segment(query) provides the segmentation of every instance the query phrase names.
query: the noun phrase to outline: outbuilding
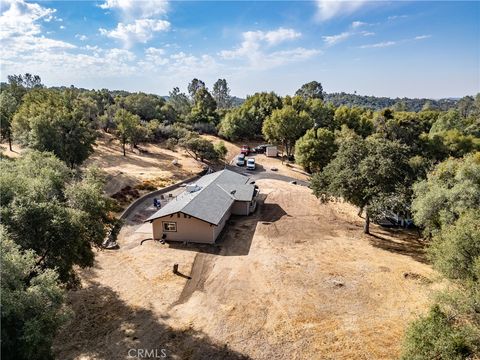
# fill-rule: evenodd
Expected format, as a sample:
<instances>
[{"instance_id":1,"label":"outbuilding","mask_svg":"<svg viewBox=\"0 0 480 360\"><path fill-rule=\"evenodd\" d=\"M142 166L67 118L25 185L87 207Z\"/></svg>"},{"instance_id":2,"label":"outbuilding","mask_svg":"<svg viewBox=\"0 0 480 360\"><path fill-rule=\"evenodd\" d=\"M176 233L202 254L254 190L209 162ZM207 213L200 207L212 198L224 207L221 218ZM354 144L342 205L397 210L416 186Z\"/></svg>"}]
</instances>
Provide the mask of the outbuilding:
<instances>
[{"instance_id":1,"label":"outbuilding","mask_svg":"<svg viewBox=\"0 0 480 360\"><path fill-rule=\"evenodd\" d=\"M277 146L267 146L265 150L265 155L268 157L277 157L278 155L278 151Z\"/></svg>"},{"instance_id":2,"label":"outbuilding","mask_svg":"<svg viewBox=\"0 0 480 360\"><path fill-rule=\"evenodd\" d=\"M222 170L202 177L194 184L187 185L184 192L171 201L146 220L152 224L152 233L153 239L160 240L203 243L214 243L231 215L248 215L255 211L257 203L258 187L250 183L249 177L227 170Z\"/></svg>"}]
</instances>

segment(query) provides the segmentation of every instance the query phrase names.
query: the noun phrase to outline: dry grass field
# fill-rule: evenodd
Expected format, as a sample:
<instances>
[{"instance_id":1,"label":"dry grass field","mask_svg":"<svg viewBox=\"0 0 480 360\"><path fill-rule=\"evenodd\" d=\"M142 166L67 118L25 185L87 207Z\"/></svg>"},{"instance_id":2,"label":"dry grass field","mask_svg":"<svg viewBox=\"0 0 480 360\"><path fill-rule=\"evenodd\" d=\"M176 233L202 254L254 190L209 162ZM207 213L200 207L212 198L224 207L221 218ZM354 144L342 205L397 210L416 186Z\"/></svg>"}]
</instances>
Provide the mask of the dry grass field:
<instances>
[{"instance_id":1,"label":"dry grass field","mask_svg":"<svg viewBox=\"0 0 480 360\"><path fill-rule=\"evenodd\" d=\"M107 174L105 192L110 196L120 191L126 187L137 188L142 194L154 189L167 186L199 173L203 168L204 164L194 159L178 147L175 152L167 149L161 144L144 144L140 146L141 151L137 149L133 150L127 145L127 156L123 156L122 150L119 142L110 135L105 133L99 133L99 137L96 142L93 153L85 162L84 167L95 166L103 170ZM277 173L301 180L308 180L308 175L296 164L287 165L282 163L280 158L268 158L262 154L256 156L257 171L268 170L274 167L278 169ZM228 151L226 161L230 163L239 153L243 143L232 143L211 135L201 135L213 143L224 141ZM13 151L9 151L7 143L0 143L0 149L3 154L11 158L19 157L24 149L16 144L13 144ZM253 147L259 144L259 141L248 144ZM175 159L177 164L173 165Z\"/></svg>"},{"instance_id":2,"label":"dry grass field","mask_svg":"<svg viewBox=\"0 0 480 360\"><path fill-rule=\"evenodd\" d=\"M144 182L148 182L157 187L163 187L179 181L194 175L202 170L203 165L179 149L178 151L171 151L160 145L156 144L144 144L140 146L141 152L136 149L133 151L127 146L127 156L123 156L120 144L107 134L103 134L97 139L94 152L85 163L85 166L96 166L106 172L107 176L107 180L105 191L109 196L119 191L126 186L136 187ZM172 163L174 160L178 161L176 165Z\"/></svg>"},{"instance_id":3,"label":"dry grass field","mask_svg":"<svg viewBox=\"0 0 480 360\"><path fill-rule=\"evenodd\" d=\"M398 358L402 335L408 322L426 309L433 291L440 286L433 271L424 261L422 246L413 235L387 232L373 225L374 236L362 235L362 220L356 216L356 209L344 203L320 204L307 188L272 180L258 180L262 200L257 212L249 217L232 217L217 246L202 246L175 244L161 244L150 240L140 244L150 234L135 232L152 209L147 209L130 219L119 235L120 250L98 251L94 268L82 271L83 288L70 293L69 302L77 314L57 338L54 349L58 359L127 359L130 348L164 349L170 359L392 359ZM182 276L172 274L173 263L178 263Z\"/></svg>"}]
</instances>

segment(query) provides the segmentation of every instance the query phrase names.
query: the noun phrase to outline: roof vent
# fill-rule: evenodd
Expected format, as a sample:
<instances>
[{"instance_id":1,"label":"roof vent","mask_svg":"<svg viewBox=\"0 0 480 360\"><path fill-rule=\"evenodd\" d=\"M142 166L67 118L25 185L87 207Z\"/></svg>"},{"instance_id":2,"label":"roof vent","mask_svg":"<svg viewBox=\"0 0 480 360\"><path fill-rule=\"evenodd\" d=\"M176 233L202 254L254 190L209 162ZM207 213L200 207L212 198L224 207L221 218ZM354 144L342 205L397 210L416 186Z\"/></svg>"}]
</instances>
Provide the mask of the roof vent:
<instances>
[{"instance_id":1,"label":"roof vent","mask_svg":"<svg viewBox=\"0 0 480 360\"><path fill-rule=\"evenodd\" d=\"M188 193L192 193L200 190L202 188L196 184L187 184L186 186L186 190Z\"/></svg>"}]
</instances>

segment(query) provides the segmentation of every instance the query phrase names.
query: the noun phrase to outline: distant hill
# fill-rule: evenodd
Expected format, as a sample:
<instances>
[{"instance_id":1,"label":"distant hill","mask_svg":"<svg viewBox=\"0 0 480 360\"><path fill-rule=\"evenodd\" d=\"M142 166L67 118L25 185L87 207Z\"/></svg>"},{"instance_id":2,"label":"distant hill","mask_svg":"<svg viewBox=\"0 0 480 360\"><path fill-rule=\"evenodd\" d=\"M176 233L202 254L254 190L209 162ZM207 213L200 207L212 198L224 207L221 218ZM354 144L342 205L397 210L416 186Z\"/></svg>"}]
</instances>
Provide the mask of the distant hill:
<instances>
[{"instance_id":1,"label":"distant hill","mask_svg":"<svg viewBox=\"0 0 480 360\"><path fill-rule=\"evenodd\" d=\"M365 107L373 110L377 110L385 108L393 108L397 110L412 111L418 112L425 108L426 109L439 110L447 110L451 108L456 108L458 100L450 98L446 99L438 99L438 100L422 98L423 99L413 98L394 98L369 96L353 94L342 93L335 93L325 94L325 100L327 103L331 103L337 107L341 105Z\"/></svg>"},{"instance_id":2,"label":"distant hill","mask_svg":"<svg viewBox=\"0 0 480 360\"><path fill-rule=\"evenodd\" d=\"M343 105L350 106L355 106L367 108L374 110L378 110L386 108L392 108L398 111L413 111L417 112L423 109L440 110L444 111L457 107L459 99L451 98L438 99L416 98L394 98L370 96L353 94L349 94L344 92L338 93L325 93L325 102L330 103L337 107ZM133 92L121 90L108 90L113 97L117 96L127 96ZM232 107L240 106L246 99L235 96L232 96ZM60 86L58 87L50 87L54 89L64 90L72 87ZM168 101L169 96L160 96ZM89 91L88 89L78 88L81 91Z\"/></svg>"},{"instance_id":3,"label":"distant hill","mask_svg":"<svg viewBox=\"0 0 480 360\"><path fill-rule=\"evenodd\" d=\"M378 110L386 108L392 108L398 111L412 111L417 112L423 109L440 110L445 111L456 107L459 99L451 98L440 99L414 98L395 98L368 96L346 93L343 92L339 93L335 93L325 94L325 102L330 103L337 107L343 105L350 106L355 106L367 108L374 110ZM239 106L245 101L245 99L233 96L233 101L232 102L234 107Z\"/></svg>"}]
</instances>

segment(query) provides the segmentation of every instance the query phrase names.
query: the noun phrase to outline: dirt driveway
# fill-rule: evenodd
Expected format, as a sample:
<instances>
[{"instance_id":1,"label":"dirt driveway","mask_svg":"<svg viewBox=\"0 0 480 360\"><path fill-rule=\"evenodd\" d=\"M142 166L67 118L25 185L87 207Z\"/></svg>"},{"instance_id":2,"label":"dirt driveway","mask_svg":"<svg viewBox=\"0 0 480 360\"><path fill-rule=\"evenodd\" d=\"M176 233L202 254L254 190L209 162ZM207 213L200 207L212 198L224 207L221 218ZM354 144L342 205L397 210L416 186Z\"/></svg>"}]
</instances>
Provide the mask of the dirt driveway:
<instances>
[{"instance_id":1,"label":"dirt driveway","mask_svg":"<svg viewBox=\"0 0 480 360\"><path fill-rule=\"evenodd\" d=\"M345 204L320 205L307 188L273 180L258 180L264 202L252 217L232 217L217 246L186 246L179 244L164 245L151 241L139 242L149 236L135 231L140 225L133 221L123 229L119 251L98 251L95 268L83 272L84 289L70 293L70 301L77 317L58 337L55 346L56 357L63 359L127 359L130 348L164 349L169 359L393 359L398 356L400 340L406 325L412 318L425 311L431 292L439 285L434 282L435 274L423 261L421 246L413 237L391 234L374 227L375 237L365 237L362 233L362 220L355 216L357 210ZM178 263L182 277L172 274L173 263ZM419 274L414 277L405 277L409 273Z\"/></svg>"}]
</instances>

